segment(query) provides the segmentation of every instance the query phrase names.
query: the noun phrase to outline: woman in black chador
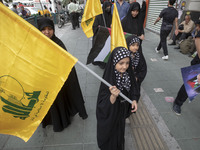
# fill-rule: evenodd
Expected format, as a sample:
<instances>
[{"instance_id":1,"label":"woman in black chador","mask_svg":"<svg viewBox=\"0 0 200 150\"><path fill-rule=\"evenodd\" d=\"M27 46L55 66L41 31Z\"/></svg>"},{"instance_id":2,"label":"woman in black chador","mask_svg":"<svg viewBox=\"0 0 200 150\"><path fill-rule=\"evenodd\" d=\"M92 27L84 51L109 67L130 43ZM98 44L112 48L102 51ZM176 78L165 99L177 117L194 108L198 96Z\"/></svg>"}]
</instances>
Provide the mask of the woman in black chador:
<instances>
[{"instance_id":1,"label":"woman in black chador","mask_svg":"<svg viewBox=\"0 0 200 150\"><path fill-rule=\"evenodd\" d=\"M61 131L68 126L71 122L71 118L78 113L80 114L78 115L84 119L86 119L88 115L87 115L81 90L79 84L75 68L73 66L72 70L63 86L57 96L54 102L43 120L42 123L44 129L47 125L52 124L53 125L53 129L56 133ZM61 40L55 36L55 30L53 21L47 18L42 18L38 20L38 28L42 33L48 37L53 41L66 50L65 46Z\"/></svg>"},{"instance_id":2,"label":"woman in black chador","mask_svg":"<svg viewBox=\"0 0 200 150\"><path fill-rule=\"evenodd\" d=\"M112 4L111 2L105 1L103 4L102 10L103 8L103 14L98 15L95 19L93 26L93 34L94 32L93 39L93 43L94 45L95 38L98 31L98 27L101 26L108 27L110 28L112 20L111 8ZM105 23L104 21L105 18Z\"/></svg>"},{"instance_id":3,"label":"woman in black chador","mask_svg":"<svg viewBox=\"0 0 200 150\"><path fill-rule=\"evenodd\" d=\"M113 86L108 87L103 83L101 83L98 96L96 112L97 122L97 137L98 145L101 150L124 150L124 145L125 123L125 119L130 116L131 112L135 112L137 109L137 103L140 95L138 89L133 71L131 65L129 65L130 59L130 51L123 47L118 47L113 50L110 56L104 72L103 78ZM119 94L120 91L125 95L132 101L132 105L121 97Z\"/></svg>"},{"instance_id":4,"label":"woman in black chador","mask_svg":"<svg viewBox=\"0 0 200 150\"><path fill-rule=\"evenodd\" d=\"M144 19L143 18L140 14L140 4L137 2L133 2L130 6L129 10L126 17L122 20L122 25L123 31L128 33L133 34L137 36L142 40L144 40L144 34L143 23Z\"/></svg>"}]
</instances>

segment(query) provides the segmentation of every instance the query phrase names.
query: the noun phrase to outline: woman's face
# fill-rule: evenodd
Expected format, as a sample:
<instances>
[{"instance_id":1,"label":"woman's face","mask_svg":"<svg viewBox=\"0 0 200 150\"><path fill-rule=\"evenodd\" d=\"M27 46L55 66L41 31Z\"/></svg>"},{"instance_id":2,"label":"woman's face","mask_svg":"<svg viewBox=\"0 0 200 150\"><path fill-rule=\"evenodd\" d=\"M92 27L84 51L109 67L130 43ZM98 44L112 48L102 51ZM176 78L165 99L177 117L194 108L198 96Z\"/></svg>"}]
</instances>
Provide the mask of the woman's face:
<instances>
[{"instance_id":1,"label":"woman's face","mask_svg":"<svg viewBox=\"0 0 200 150\"><path fill-rule=\"evenodd\" d=\"M133 43L133 44L129 46L129 50L134 53L136 53L137 52L139 48L139 44L137 43Z\"/></svg>"},{"instance_id":2,"label":"woman's face","mask_svg":"<svg viewBox=\"0 0 200 150\"><path fill-rule=\"evenodd\" d=\"M118 72L122 73L126 72L127 68L128 70L130 60L129 57L127 57L122 59L116 64L115 68Z\"/></svg>"},{"instance_id":3,"label":"woman's face","mask_svg":"<svg viewBox=\"0 0 200 150\"><path fill-rule=\"evenodd\" d=\"M135 10L131 11L132 18L133 16L134 18L138 15L139 11L138 10Z\"/></svg>"},{"instance_id":4,"label":"woman's face","mask_svg":"<svg viewBox=\"0 0 200 150\"><path fill-rule=\"evenodd\" d=\"M107 13L111 12L111 6L108 6L108 8L107 6L105 10Z\"/></svg>"},{"instance_id":5,"label":"woman's face","mask_svg":"<svg viewBox=\"0 0 200 150\"><path fill-rule=\"evenodd\" d=\"M41 32L49 38L51 38L53 36L54 32L54 30L50 27L44 27Z\"/></svg>"}]
</instances>

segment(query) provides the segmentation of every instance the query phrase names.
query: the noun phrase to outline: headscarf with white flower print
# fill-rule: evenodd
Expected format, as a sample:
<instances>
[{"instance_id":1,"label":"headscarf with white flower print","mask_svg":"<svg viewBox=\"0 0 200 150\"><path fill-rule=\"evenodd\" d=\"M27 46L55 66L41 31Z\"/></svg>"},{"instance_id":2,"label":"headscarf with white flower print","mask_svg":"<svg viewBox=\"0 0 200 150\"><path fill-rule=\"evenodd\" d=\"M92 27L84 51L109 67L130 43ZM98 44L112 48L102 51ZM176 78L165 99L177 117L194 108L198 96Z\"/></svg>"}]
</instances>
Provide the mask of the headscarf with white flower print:
<instances>
[{"instance_id":1,"label":"headscarf with white flower print","mask_svg":"<svg viewBox=\"0 0 200 150\"><path fill-rule=\"evenodd\" d=\"M128 92L130 89L131 85L130 78L128 72L121 73L115 69L115 73L117 88L121 91L122 91L124 87ZM130 58L130 51L123 47L121 47L116 53L113 59L113 64L115 67L117 63L122 59L128 57Z\"/></svg>"}]
</instances>

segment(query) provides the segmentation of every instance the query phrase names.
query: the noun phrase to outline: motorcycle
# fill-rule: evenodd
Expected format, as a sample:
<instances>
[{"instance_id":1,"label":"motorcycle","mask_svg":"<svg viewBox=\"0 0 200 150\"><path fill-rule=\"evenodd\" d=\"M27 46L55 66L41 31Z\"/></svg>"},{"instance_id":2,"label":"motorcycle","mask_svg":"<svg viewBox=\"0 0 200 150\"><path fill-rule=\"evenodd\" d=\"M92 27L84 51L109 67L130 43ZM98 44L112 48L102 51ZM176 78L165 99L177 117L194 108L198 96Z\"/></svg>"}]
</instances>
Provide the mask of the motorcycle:
<instances>
[{"instance_id":1,"label":"motorcycle","mask_svg":"<svg viewBox=\"0 0 200 150\"><path fill-rule=\"evenodd\" d=\"M69 14L65 11L64 12L59 14L58 17L58 28L61 28L64 24L69 22L70 20Z\"/></svg>"}]
</instances>

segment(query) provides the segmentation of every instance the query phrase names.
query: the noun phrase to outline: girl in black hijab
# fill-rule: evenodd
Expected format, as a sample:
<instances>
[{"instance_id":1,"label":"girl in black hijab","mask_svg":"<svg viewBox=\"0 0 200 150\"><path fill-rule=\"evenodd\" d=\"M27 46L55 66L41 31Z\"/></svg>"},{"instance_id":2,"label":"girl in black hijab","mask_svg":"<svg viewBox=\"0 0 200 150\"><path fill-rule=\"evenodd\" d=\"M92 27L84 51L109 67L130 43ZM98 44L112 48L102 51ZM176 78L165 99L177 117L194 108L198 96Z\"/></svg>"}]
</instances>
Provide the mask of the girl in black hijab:
<instances>
[{"instance_id":1,"label":"girl in black hijab","mask_svg":"<svg viewBox=\"0 0 200 150\"><path fill-rule=\"evenodd\" d=\"M136 78L137 83L139 87L139 91L140 90L140 86L146 75L147 71L147 69L145 59L143 55L140 55L142 54L138 52L140 45L140 40L137 36L133 35L132 35L128 37L127 38L126 40L128 48L131 52L131 63L133 68L134 74Z\"/></svg>"},{"instance_id":2,"label":"girl in black hijab","mask_svg":"<svg viewBox=\"0 0 200 150\"><path fill-rule=\"evenodd\" d=\"M66 81L58 94L54 102L43 120L42 123L44 129L47 125L52 124L53 125L53 129L56 133L61 131L68 126L71 122L71 118L78 113L80 114L78 115L84 119L86 119L88 115L87 115L82 94L78 80L75 68L73 67ZM48 37L53 41L66 50L66 48L62 41L57 37L55 35L55 30L53 21L48 18L44 17L46 18L42 18L37 21L38 25L38 29L45 35Z\"/></svg>"},{"instance_id":3,"label":"girl in black hijab","mask_svg":"<svg viewBox=\"0 0 200 150\"><path fill-rule=\"evenodd\" d=\"M142 17L140 15L140 4L137 2L133 2L130 6L129 10L126 17L121 21L122 25L123 31L128 33L133 34L137 36L142 40L144 40L144 33Z\"/></svg>"},{"instance_id":4,"label":"girl in black hijab","mask_svg":"<svg viewBox=\"0 0 200 150\"><path fill-rule=\"evenodd\" d=\"M125 119L130 116L131 112L135 112L137 109L137 104L140 95L138 89L133 71L131 65L129 65L130 59L130 51L123 47L118 47L113 50L110 56L104 72L103 78L112 85L115 85L108 88L105 84L101 83L98 96L96 112L97 122L97 137L98 145L101 150L124 150ZM131 100L133 100L132 105L121 97L119 94L120 91L125 95Z\"/></svg>"}]
</instances>

